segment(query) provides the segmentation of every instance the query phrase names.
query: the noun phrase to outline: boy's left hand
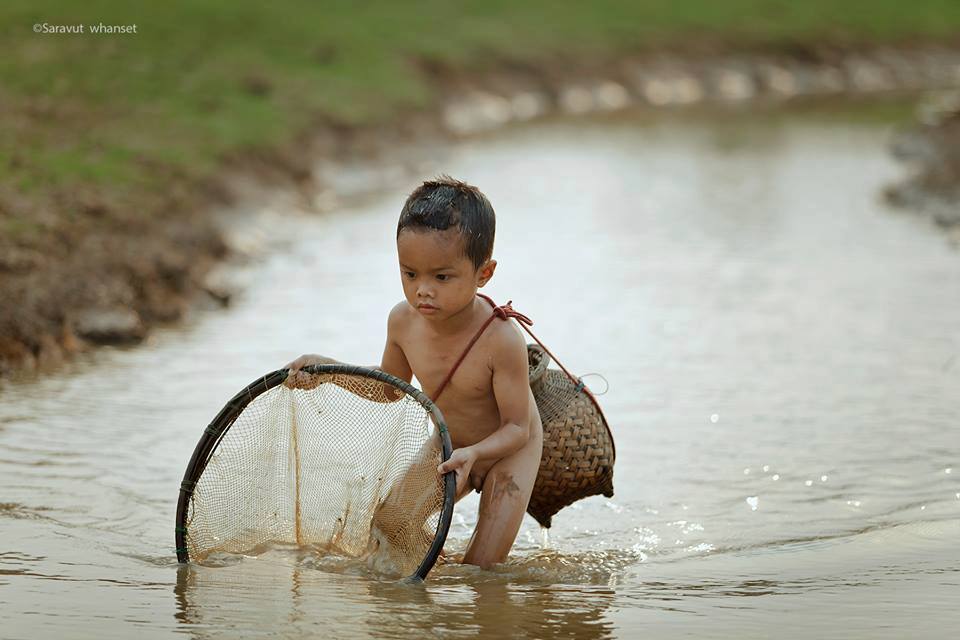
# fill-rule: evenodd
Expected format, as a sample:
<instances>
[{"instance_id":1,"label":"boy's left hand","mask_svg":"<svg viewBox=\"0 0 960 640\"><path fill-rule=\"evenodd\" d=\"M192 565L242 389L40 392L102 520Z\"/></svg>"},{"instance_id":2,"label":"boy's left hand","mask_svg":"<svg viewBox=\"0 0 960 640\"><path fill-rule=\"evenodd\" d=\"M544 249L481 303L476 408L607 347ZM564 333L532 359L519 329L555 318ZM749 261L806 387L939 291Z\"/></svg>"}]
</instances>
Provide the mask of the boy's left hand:
<instances>
[{"instance_id":1,"label":"boy's left hand","mask_svg":"<svg viewBox=\"0 0 960 640\"><path fill-rule=\"evenodd\" d=\"M456 471L456 492L459 496L466 485L473 466L477 459L476 454L471 447L461 447L453 451L449 459L438 466L438 471L441 475L451 471Z\"/></svg>"},{"instance_id":2,"label":"boy's left hand","mask_svg":"<svg viewBox=\"0 0 960 640\"><path fill-rule=\"evenodd\" d=\"M331 358L325 356L314 354L304 354L283 367L289 370L288 375L284 382L285 386L292 389L300 389L309 390L318 386L324 379L320 376L306 373L300 370L308 365L321 364L341 364L340 362Z\"/></svg>"}]
</instances>

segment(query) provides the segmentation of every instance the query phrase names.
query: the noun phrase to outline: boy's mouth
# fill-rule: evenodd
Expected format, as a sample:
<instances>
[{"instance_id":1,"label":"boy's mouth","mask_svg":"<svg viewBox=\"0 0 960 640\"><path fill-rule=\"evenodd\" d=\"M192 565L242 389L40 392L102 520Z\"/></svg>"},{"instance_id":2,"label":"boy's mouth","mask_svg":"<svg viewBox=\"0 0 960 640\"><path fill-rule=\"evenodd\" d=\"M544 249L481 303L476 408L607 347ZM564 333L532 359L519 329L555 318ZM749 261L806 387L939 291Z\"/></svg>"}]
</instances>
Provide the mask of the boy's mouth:
<instances>
[{"instance_id":1,"label":"boy's mouth","mask_svg":"<svg viewBox=\"0 0 960 640\"><path fill-rule=\"evenodd\" d=\"M427 304L419 304L418 303L417 308L422 311L432 311L437 309L437 308L431 305Z\"/></svg>"}]
</instances>

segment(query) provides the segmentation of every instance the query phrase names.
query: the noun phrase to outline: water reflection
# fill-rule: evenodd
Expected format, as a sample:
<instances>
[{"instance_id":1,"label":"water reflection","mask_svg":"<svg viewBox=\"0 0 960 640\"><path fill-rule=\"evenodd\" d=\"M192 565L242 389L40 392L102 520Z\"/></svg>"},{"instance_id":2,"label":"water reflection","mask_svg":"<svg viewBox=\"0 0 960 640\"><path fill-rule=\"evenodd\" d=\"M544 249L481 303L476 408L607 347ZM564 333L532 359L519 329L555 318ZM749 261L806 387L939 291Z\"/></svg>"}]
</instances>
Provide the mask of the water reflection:
<instances>
[{"instance_id":1,"label":"water reflection","mask_svg":"<svg viewBox=\"0 0 960 640\"><path fill-rule=\"evenodd\" d=\"M226 399L265 371L308 349L367 363L379 356L386 313L399 298L392 233L402 192L341 215L269 217L269 232L288 239L285 249L250 270L247 288L228 312L199 313L188 326L158 333L143 348L99 351L54 374L0 388L0 584L0 611L14 613L7 635L163 635L173 630L203 638L255 635L391 637L408 634L633 637L646 630L656 635L768 636L792 630L809 637L934 635L960 623L954 601L960 588L960 486L956 388L960 388L960 259L932 229L886 212L874 194L898 169L887 160L883 128L801 119L777 121L665 121L588 126L553 123L459 146L442 169L480 184L498 207L497 277L485 291L535 318L540 336L577 372L601 371L611 386L603 404L617 438L616 497L586 500L558 514L547 547L537 524L525 521L511 561L489 573L444 564L419 591L400 586L360 567L282 548L205 567L174 569L173 514L182 470L202 430ZM476 517L477 501L459 503L447 553L461 553Z\"/></svg>"},{"instance_id":2,"label":"water reflection","mask_svg":"<svg viewBox=\"0 0 960 640\"><path fill-rule=\"evenodd\" d=\"M177 623L195 638L231 637L240 623L248 634L310 635L321 632L332 637L396 637L399 631L456 637L540 637L612 638L615 627L606 614L617 598L614 588L592 585L561 585L541 582L528 575L512 580L500 574L459 567L418 586L374 576L357 567L355 574L321 572L301 553L285 551L243 560L232 565L214 568L189 565L178 567L174 590Z\"/></svg>"}]
</instances>

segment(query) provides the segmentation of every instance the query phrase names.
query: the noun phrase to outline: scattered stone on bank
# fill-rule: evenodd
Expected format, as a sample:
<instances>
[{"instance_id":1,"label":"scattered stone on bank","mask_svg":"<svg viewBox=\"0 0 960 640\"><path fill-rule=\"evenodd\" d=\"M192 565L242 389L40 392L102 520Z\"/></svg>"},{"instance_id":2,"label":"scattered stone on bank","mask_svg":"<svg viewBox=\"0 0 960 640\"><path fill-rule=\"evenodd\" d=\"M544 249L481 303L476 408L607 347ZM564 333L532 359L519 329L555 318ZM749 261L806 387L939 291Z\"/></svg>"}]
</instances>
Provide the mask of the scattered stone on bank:
<instances>
[{"instance_id":1,"label":"scattered stone on bank","mask_svg":"<svg viewBox=\"0 0 960 640\"><path fill-rule=\"evenodd\" d=\"M874 95L901 91L938 90L960 87L960 50L938 47L901 50L882 48L853 52L810 49L798 52L733 53L708 57L661 54L628 60L600 71L572 73L570 78L549 78L534 68L512 74L508 83L497 76L453 83L449 91L450 98L443 109L443 122L448 131L458 135L469 135L495 129L507 124L559 112L576 115L633 108L661 109L706 104L735 106L808 97Z\"/></svg>"},{"instance_id":2,"label":"scattered stone on bank","mask_svg":"<svg viewBox=\"0 0 960 640\"><path fill-rule=\"evenodd\" d=\"M213 268L203 279L200 286L203 291L215 302L221 307L225 307L229 306L236 293L236 287L226 269L220 268Z\"/></svg>"},{"instance_id":3,"label":"scattered stone on bank","mask_svg":"<svg viewBox=\"0 0 960 640\"><path fill-rule=\"evenodd\" d=\"M917 124L899 133L894 139L891 150L894 156L907 167L909 174L905 179L888 187L884 192L887 200L896 206L928 216L939 226L947 229L952 240L960 239L960 92L940 96L926 104L920 110Z\"/></svg>"},{"instance_id":4,"label":"scattered stone on bank","mask_svg":"<svg viewBox=\"0 0 960 640\"><path fill-rule=\"evenodd\" d=\"M96 344L107 345L133 344L142 341L146 334L146 328L139 315L131 309L89 309L78 312L72 318L72 327L75 334L86 341Z\"/></svg>"},{"instance_id":5,"label":"scattered stone on bank","mask_svg":"<svg viewBox=\"0 0 960 640\"><path fill-rule=\"evenodd\" d=\"M208 269L226 256L257 257L270 250L274 216L252 226L237 224L237 209L249 208L251 198L237 190L230 177L238 174L237 184L285 185L314 212L335 208L366 197L370 185L404 184L406 170L420 171L406 144L412 138L437 140L427 153L439 153L451 136L468 135L561 113L586 114L632 109L662 110L709 104L731 109L815 97L873 96L891 92L960 89L960 47L945 44L857 49L823 45L748 52L649 52L614 61L551 60L538 64L492 66L490 73L468 73L424 64L423 72L441 94L438 106L415 116L355 130L334 124L313 132L308 149L301 142L272 151L252 152L225 162L221 176L210 182L193 183L186 177L171 177L171 188L164 194L115 202L96 191L70 189L49 202L32 202L0 184L0 207L24 209L39 231L38 241L11 242L0 236L0 377L21 368L43 367L92 343L127 343L142 340L149 326L180 319L196 298L224 306L244 287L205 279ZM902 154L913 169L912 177L887 191L891 200L911 209L924 210L960 244L959 126L939 112L935 123L924 120L914 133L902 135ZM208 210L229 204L230 218L222 227ZM268 94L271 88L253 76L245 87L253 94ZM60 215L77 207L82 216ZM76 317L71 309L85 309L86 317ZM935 140L947 134L949 143Z\"/></svg>"}]
</instances>

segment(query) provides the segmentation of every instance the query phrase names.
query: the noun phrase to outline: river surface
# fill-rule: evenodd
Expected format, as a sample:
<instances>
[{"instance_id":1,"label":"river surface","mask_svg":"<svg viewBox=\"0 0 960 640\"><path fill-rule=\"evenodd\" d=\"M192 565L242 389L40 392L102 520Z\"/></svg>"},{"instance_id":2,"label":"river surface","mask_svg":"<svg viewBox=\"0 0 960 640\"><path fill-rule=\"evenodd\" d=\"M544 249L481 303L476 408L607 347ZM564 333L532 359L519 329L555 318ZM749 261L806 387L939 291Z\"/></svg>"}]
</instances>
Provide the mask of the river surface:
<instances>
[{"instance_id":1,"label":"river surface","mask_svg":"<svg viewBox=\"0 0 960 640\"><path fill-rule=\"evenodd\" d=\"M257 211L241 232L271 250L242 269L246 289L230 310L197 312L185 326L158 332L138 348L99 350L46 377L9 381L0 390L0 638L306 637L639 637L941 637L960 625L960 257L928 223L887 209L877 194L899 171L885 151L890 127L872 119L782 113L769 115L550 122L460 144L426 168L425 175L445 171L481 186L498 210L497 274L485 292L533 317L539 336L577 373L600 372L610 384L603 403L617 441L616 495L586 500L557 514L548 541L532 519L526 519L509 562L489 572L452 564L438 566L422 588L404 586L366 571L324 571L310 552L279 548L220 567L178 566L174 554L174 514L180 477L203 428L235 391L307 350L366 365L380 360L387 311L402 298L394 248L395 220L412 179L369 202L322 216ZM463 551L479 504L473 495L459 504L446 549Z\"/></svg>"}]
</instances>

